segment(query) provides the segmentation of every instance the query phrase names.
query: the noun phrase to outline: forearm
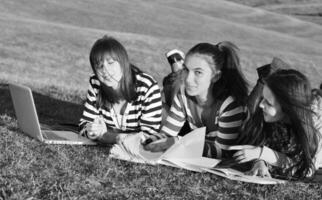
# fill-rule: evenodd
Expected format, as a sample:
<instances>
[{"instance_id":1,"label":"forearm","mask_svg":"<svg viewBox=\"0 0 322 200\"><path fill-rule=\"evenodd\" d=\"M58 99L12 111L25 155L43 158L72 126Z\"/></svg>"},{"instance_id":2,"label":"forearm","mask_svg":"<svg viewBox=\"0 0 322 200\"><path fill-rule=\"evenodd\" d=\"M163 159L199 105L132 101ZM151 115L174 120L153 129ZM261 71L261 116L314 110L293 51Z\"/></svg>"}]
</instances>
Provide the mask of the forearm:
<instances>
[{"instance_id":1,"label":"forearm","mask_svg":"<svg viewBox=\"0 0 322 200\"><path fill-rule=\"evenodd\" d=\"M211 132L206 135L212 137L214 141L213 144L216 148L216 153L218 158L228 158L232 156L233 152L228 150L232 146L237 145L237 141L241 127L245 118L245 108L235 101L232 97L228 97L222 104L220 110L224 110L220 114L218 118L218 130L213 133Z\"/></svg>"},{"instance_id":2,"label":"forearm","mask_svg":"<svg viewBox=\"0 0 322 200\"><path fill-rule=\"evenodd\" d=\"M161 116L161 111L160 109L160 114L157 114L153 116L150 116L142 115L140 123L140 131L144 133L145 133L146 136L154 136L158 138L161 138L160 134Z\"/></svg>"},{"instance_id":3,"label":"forearm","mask_svg":"<svg viewBox=\"0 0 322 200\"><path fill-rule=\"evenodd\" d=\"M220 159L226 158L230 158L234 152L226 149L230 148L229 147L235 144L236 144L235 140L224 141L219 139L219 138L214 139L206 138L205 143L203 156Z\"/></svg>"},{"instance_id":4,"label":"forearm","mask_svg":"<svg viewBox=\"0 0 322 200\"><path fill-rule=\"evenodd\" d=\"M87 136L87 134L86 127L88 123L92 123L98 116L99 118L99 112L96 108L95 105L96 99L97 98L93 97L93 92L90 91L92 90L89 90L86 102L85 102L83 111L82 116L80 119L79 125L79 129L80 135L88 137Z\"/></svg>"},{"instance_id":5,"label":"forearm","mask_svg":"<svg viewBox=\"0 0 322 200\"><path fill-rule=\"evenodd\" d=\"M119 143L121 136L125 134L124 133L120 133L114 132L110 130L107 131L109 132L106 132L100 136L97 140L99 142L103 144L114 144Z\"/></svg>"},{"instance_id":6,"label":"forearm","mask_svg":"<svg viewBox=\"0 0 322 200\"><path fill-rule=\"evenodd\" d=\"M285 154L275 151L274 150L269 148L270 147L263 146L262 149L259 159L262 160L264 160L267 164L282 168L287 168L287 167L292 165L293 164L293 160Z\"/></svg>"},{"instance_id":7,"label":"forearm","mask_svg":"<svg viewBox=\"0 0 322 200\"><path fill-rule=\"evenodd\" d=\"M168 115L164 124L161 128L160 133L161 135L172 136L177 136L180 130L183 126L186 119L185 118L184 114L182 112L182 116L179 116L174 113L175 112L170 111L169 115Z\"/></svg>"},{"instance_id":8,"label":"forearm","mask_svg":"<svg viewBox=\"0 0 322 200\"><path fill-rule=\"evenodd\" d=\"M84 121L81 117L80 123L78 129L79 133L81 136L89 138L88 136L87 125L91 123L93 123L85 120Z\"/></svg>"}]
</instances>

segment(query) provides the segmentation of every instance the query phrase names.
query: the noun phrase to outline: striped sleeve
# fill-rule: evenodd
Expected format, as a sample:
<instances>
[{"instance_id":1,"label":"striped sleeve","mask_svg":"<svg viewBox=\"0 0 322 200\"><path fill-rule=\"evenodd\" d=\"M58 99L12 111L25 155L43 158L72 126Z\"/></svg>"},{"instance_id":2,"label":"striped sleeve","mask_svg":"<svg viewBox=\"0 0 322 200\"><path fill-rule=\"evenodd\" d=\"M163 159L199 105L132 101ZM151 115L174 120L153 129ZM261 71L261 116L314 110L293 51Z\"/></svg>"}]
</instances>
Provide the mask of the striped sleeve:
<instances>
[{"instance_id":1,"label":"striped sleeve","mask_svg":"<svg viewBox=\"0 0 322 200\"><path fill-rule=\"evenodd\" d=\"M140 125L141 131L151 135L158 135L160 128L162 117L162 105L161 94L160 89L157 83L157 82L154 81L152 85L147 91L144 98L142 106L142 115L140 119Z\"/></svg>"},{"instance_id":2,"label":"striped sleeve","mask_svg":"<svg viewBox=\"0 0 322 200\"><path fill-rule=\"evenodd\" d=\"M160 134L161 133L162 135L173 136L177 136L184 123L186 119L186 114L184 110L184 106L179 99L180 93L177 93L179 94L175 95L172 105L169 112L169 115L167 116L165 124L162 126Z\"/></svg>"},{"instance_id":3,"label":"striped sleeve","mask_svg":"<svg viewBox=\"0 0 322 200\"><path fill-rule=\"evenodd\" d=\"M93 77L91 77L89 81L90 83L89 88L87 93L86 102L84 103L84 107L83 111L82 116L80 119L79 126L79 131L81 135L85 135L86 137L85 128L86 124L89 122L93 122L95 118L99 115L99 111L97 109L95 105L96 105L97 96L99 85L99 81Z\"/></svg>"},{"instance_id":4,"label":"striped sleeve","mask_svg":"<svg viewBox=\"0 0 322 200\"><path fill-rule=\"evenodd\" d=\"M218 131L208 133L206 137L206 142L204 150L204 156L215 158L225 158L230 157L232 152L227 150L229 146L236 145L237 140L239 135L240 128L246 116L246 112L245 107L240 105L230 96L223 102L221 106L219 111L219 115L217 119L218 121Z\"/></svg>"}]
</instances>

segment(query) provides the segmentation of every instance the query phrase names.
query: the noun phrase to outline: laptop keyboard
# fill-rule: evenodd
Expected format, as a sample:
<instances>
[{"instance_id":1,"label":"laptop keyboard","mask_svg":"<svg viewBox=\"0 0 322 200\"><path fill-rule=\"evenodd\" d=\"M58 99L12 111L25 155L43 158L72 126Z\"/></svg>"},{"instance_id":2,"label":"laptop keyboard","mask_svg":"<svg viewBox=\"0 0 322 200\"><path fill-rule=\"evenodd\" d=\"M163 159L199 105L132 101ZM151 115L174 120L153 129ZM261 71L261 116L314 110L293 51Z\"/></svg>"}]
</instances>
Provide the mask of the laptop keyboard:
<instances>
[{"instance_id":1,"label":"laptop keyboard","mask_svg":"<svg viewBox=\"0 0 322 200\"><path fill-rule=\"evenodd\" d=\"M68 140L68 139L61 137L55 134L55 132L49 131L43 131L42 134L43 132L43 136L45 139L52 140Z\"/></svg>"}]
</instances>

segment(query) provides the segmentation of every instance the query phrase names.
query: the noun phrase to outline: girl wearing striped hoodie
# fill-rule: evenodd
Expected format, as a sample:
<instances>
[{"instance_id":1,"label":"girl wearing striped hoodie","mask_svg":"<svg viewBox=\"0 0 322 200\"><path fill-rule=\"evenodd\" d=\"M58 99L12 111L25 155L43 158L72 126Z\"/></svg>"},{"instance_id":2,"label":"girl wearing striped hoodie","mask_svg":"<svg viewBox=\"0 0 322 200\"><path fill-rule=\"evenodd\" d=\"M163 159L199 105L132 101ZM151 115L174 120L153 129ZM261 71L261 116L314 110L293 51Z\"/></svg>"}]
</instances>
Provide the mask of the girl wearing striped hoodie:
<instances>
[{"instance_id":1,"label":"girl wearing striped hoodie","mask_svg":"<svg viewBox=\"0 0 322 200\"><path fill-rule=\"evenodd\" d=\"M246 115L244 106L247 96L247 84L240 70L239 58L237 52L237 48L232 42L221 42L215 45L208 43L199 43L189 50L184 61L184 68L185 78L180 90L175 96L167 118L165 123L161 129L161 135L166 136L165 142L156 141L145 145L145 149L155 152L158 151L163 151L170 147L178 138L178 134L185 121L188 121L191 129L206 126L206 138L203 152L203 156L215 158L225 158L232 155L227 149L232 145L236 144L236 140L239 135L239 130Z\"/></svg>"},{"instance_id":2,"label":"girl wearing striped hoodie","mask_svg":"<svg viewBox=\"0 0 322 200\"><path fill-rule=\"evenodd\" d=\"M97 141L103 143L113 144L118 142L123 135L131 133L144 132L147 137L153 135L158 137L161 121L162 106L160 90L156 81L149 75L140 71L137 67L133 66L129 61L128 55L123 45L111 37L106 36L96 41L93 46L90 53L90 63L94 73L89 79L89 87L82 117L81 117L79 126L80 130L80 134Z\"/></svg>"}]
</instances>

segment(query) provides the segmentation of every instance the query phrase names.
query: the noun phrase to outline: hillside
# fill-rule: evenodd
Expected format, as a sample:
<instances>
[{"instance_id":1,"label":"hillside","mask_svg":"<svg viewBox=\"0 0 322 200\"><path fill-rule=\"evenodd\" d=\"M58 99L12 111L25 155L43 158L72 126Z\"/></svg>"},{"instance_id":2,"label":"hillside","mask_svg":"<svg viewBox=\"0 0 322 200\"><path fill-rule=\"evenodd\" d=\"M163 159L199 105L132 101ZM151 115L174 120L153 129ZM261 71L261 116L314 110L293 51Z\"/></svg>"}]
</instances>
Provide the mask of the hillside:
<instances>
[{"instance_id":1,"label":"hillside","mask_svg":"<svg viewBox=\"0 0 322 200\"><path fill-rule=\"evenodd\" d=\"M284 15L289 15L296 18L306 21L322 25L322 2L319 0L226 0L229 1L234 2L240 4L247 5L247 6L259 8L270 11L283 14Z\"/></svg>"},{"instance_id":2,"label":"hillside","mask_svg":"<svg viewBox=\"0 0 322 200\"><path fill-rule=\"evenodd\" d=\"M40 123L51 126L60 123L78 123L83 109L82 105L88 85L88 79L91 73L88 56L92 44L99 38L106 34L113 36L121 41L128 50L132 62L155 77L161 84L162 78L171 70L163 53L173 48L178 48L186 51L198 42L208 42L215 43L225 40L230 40L240 47L240 55L243 69L250 82L254 84L257 78L255 68L268 63L276 56L280 57L308 75L315 87L321 82L322 68L322 38L320 25L279 14L262 9L219 0L178 1L174 0L77 0L1 0L0 7L0 183L0 199L185 199L322 199L322 186L311 182L322 180L322 173L309 183L293 182L281 185L263 185L240 182L222 178L208 173L200 173L163 166L154 166L120 161L109 156L109 148L105 146L47 145L29 137L24 136L18 126L8 88L5 83L12 82L29 85L32 89Z\"/></svg>"},{"instance_id":3,"label":"hillside","mask_svg":"<svg viewBox=\"0 0 322 200\"><path fill-rule=\"evenodd\" d=\"M296 17L303 20L312 22L317 24L322 25L322 2L318 2L320 3L307 3L297 4L277 5L268 5L263 7L263 9L271 11L289 15Z\"/></svg>"},{"instance_id":4,"label":"hillside","mask_svg":"<svg viewBox=\"0 0 322 200\"><path fill-rule=\"evenodd\" d=\"M203 0L197 4L192 1L185 1L185 4L174 1L146 1L142 0L128 1L106 1L94 0L90 2L82 1L78 2L58 0L53 1L27 0L19 1L2 1L0 8L0 28L5 30L0 39L1 74L0 79L7 81L18 81L31 85L41 85L45 82L60 87L84 90L87 86L87 78L90 71L88 64L88 52L93 42L104 34L109 34L121 40L129 50L132 61L143 69L151 73L160 81L165 74L169 72L168 64L164 58L164 52L172 48L180 48L186 51L194 44L201 41L206 41L214 43L225 40L231 40L240 47L243 67L248 78L253 84L255 80L254 68L267 63L275 56L279 56L308 74L315 85L320 82L322 57L321 26L261 10L223 1L215 2ZM309 27L308 31L297 34L296 29L302 26ZM294 29L287 32L284 28L285 24L293 24ZM25 72L23 77L18 73L13 72Z\"/></svg>"}]
</instances>

